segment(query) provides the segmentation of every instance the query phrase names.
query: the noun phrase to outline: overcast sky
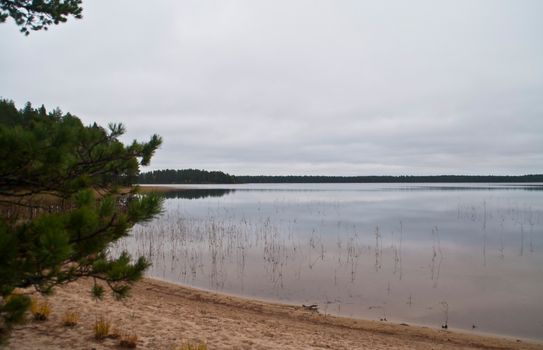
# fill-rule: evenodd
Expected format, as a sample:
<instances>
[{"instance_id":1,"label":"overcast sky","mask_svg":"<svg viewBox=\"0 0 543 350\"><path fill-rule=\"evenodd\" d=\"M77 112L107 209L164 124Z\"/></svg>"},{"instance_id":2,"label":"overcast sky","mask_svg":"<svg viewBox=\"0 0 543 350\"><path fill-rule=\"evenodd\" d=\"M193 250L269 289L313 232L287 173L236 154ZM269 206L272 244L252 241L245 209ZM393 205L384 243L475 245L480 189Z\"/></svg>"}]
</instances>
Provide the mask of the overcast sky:
<instances>
[{"instance_id":1,"label":"overcast sky","mask_svg":"<svg viewBox=\"0 0 543 350\"><path fill-rule=\"evenodd\" d=\"M76 114L86 123L123 122L128 129L126 140L146 139L155 132L165 140L148 169L195 168L225 171L234 174L380 175L389 174L516 174L543 173L543 1L500 0L404 1L331 1L308 0L186 1L85 0L83 18L25 37L11 21L0 25L0 97L13 99L20 108L26 101Z\"/></svg>"}]
</instances>

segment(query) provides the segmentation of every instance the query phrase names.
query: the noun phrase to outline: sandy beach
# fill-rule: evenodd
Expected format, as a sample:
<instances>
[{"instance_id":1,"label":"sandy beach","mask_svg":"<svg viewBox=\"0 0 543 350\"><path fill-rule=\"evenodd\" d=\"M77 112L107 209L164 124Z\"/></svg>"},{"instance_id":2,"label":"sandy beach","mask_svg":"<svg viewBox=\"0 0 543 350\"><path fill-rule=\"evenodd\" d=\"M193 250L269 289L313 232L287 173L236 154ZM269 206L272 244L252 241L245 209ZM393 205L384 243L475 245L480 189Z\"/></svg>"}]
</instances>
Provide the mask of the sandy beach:
<instances>
[{"instance_id":1,"label":"sandy beach","mask_svg":"<svg viewBox=\"0 0 543 350\"><path fill-rule=\"evenodd\" d=\"M329 316L307 310L300 306L285 305L241 298L198 290L151 279L145 279L134 286L131 297L121 302L113 300L108 294L102 301L94 301L89 294L91 282L86 279L57 289L54 295L47 297L51 307L50 318L45 321L32 321L15 327L6 349L118 349L120 340L114 337L95 340L93 326L97 318L104 317L111 322L111 333L137 335L137 349L176 349L187 343L205 342L209 349L543 349L543 344L517 340L482 336L457 332L383 322L360 320ZM72 327L62 326L62 320L66 311L76 311L80 317L79 323Z\"/></svg>"}]
</instances>

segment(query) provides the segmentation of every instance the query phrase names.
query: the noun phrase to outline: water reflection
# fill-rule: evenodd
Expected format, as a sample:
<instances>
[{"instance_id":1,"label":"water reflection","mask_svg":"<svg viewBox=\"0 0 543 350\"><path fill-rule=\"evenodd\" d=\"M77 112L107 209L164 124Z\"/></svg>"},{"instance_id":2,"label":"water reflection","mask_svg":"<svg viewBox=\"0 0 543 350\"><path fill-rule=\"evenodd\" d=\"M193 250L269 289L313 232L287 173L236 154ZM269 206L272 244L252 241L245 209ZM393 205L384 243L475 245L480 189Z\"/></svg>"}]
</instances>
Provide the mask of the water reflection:
<instances>
[{"instance_id":1,"label":"water reflection","mask_svg":"<svg viewBox=\"0 0 543 350\"><path fill-rule=\"evenodd\" d=\"M210 197L221 197L233 193L236 189L196 189L186 188L188 189L183 189L171 191L162 192L161 194L164 198L171 199L200 199Z\"/></svg>"},{"instance_id":2,"label":"water reflection","mask_svg":"<svg viewBox=\"0 0 543 350\"><path fill-rule=\"evenodd\" d=\"M394 321L471 329L474 324L478 330L542 339L543 330L543 303L540 296L543 289L542 252L543 197L537 191L513 190L496 187L494 191L463 190L404 191L405 185L380 190L374 185L339 186L335 191L333 185L314 186L292 185L260 186L267 191L259 191L257 186L224 193L222 197L203 195L194 201L176 197L166 200L165 215L149 224L135 227L131 238L120 243L117 249L127 249L134 254L147 256L153 263L150 275L203 288L300 304L319 304L322 312Z\"/></svg>"},{"instance_id":3,"label":"water reflection","mask_svg":"<svg viewBox=\"0 0 543 350\"><path fill-rule=\"evenodd\" d=\"M506 184L497 184L483 185L477 184L465 185L459 184L461 185L434 185L430 186L426 185L400 187L394 188L394 190L411 191L492 191L497 190L501 191L508 190L512 190L519 191L517 190L532 191L543 191L543 185L535 184L520 184L516 185Z\"/></svg>"}]
</instances>

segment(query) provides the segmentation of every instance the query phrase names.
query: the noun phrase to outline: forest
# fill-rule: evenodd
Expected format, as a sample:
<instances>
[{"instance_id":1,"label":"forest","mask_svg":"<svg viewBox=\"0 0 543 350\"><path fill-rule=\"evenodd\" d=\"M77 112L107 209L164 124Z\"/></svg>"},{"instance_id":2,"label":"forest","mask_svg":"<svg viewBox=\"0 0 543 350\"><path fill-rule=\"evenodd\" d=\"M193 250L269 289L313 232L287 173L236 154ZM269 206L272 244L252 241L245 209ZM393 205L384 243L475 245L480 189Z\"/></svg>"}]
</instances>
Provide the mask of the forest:
<instances>
[{"instance_id":1,"label":"forest","mask_svg":"<svg viewBox=\"0 0 543 350\"><path fill-rule=\"evenodd\" d=\"M219 171L210 171L193 169L175 170L168 169L166 170L157 170L139 174L139 184L215 184L270 183L539 183L543 182L543 174L512 176L478 175L447 175L425 176L306 176L298 176L294 175L280 176L269 176L265 175L253 176L235 176Z\"/></svg>"},{"instance_id":2,"label":"forest","mask_svg":"<svg viewBox=\"0 0 543 350\"><path fill-rule=\"evenodd\" d=\"M236 176L237 183L515 183L517 182L522 183L543 182L543 174L536 175L508 176L499 176L487 175L483 176L473 175L448 175L426 176L291 176Z\"/></svg>"},{"instance_id":3,"label":"forest","mask_svg":"<svg viewBox=\"0 0 543 350\"><path fill-rule=\"evenodd\" d=\"M192 169L175 170L171 169L164 170L157 170L139 174L139 183L142 184L221 184L219 183L229 184L236 183L236 179L234 176L218 171L211 171Z\"/></svg>"}]
</instances>

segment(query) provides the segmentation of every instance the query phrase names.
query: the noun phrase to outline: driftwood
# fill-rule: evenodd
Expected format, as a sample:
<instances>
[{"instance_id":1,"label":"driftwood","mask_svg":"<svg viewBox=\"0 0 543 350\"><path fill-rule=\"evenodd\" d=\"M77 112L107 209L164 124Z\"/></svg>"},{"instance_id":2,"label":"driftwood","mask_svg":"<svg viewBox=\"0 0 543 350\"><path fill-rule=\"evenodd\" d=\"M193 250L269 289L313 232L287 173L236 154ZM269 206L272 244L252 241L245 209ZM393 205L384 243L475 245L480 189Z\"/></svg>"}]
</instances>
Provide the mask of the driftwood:
<instances>
[{"instance_id":1,"label":"driftwood","mask_svg":"<svg viewBox=\"0 0 543 350\"><path fill-rule=\"evenodd\" d=\"M309 305L302 304L302 307L307 310L310 311L312 311L317 312L318 310L318 306L317 304L313 304Z\"/></svg>"}]
</instances>

